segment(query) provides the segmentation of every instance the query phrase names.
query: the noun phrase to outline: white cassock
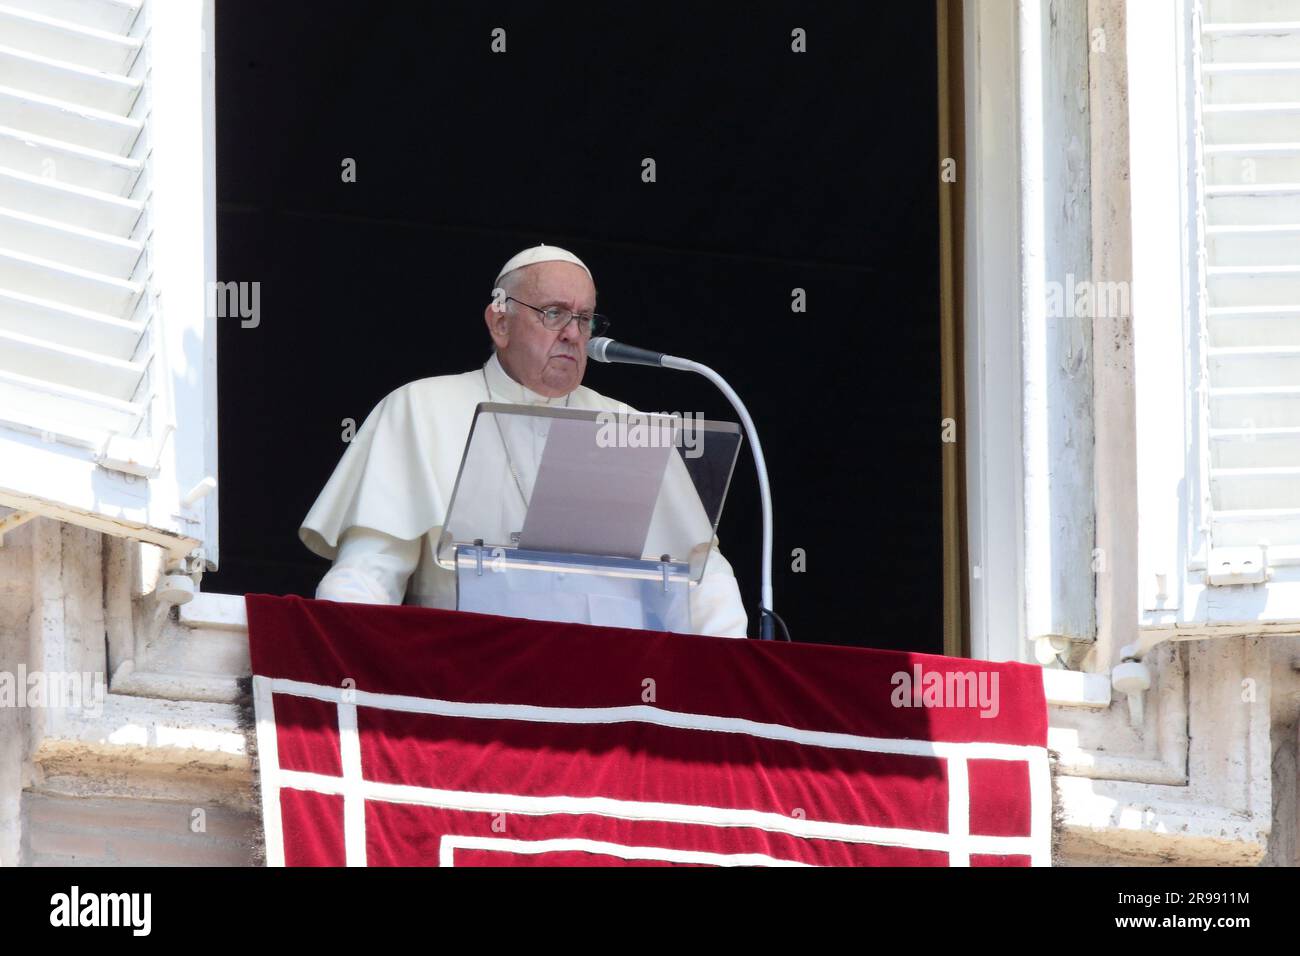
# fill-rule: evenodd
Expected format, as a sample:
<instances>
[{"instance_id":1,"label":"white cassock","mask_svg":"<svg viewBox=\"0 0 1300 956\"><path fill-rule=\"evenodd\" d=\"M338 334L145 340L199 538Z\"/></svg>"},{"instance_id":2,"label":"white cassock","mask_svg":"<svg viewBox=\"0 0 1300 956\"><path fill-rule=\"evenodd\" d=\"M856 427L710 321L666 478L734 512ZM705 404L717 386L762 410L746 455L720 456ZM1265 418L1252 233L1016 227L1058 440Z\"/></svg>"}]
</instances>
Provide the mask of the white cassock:
<instances>
[{"instance_id":1,"label":"white cassock","mask_svg":"<svg viewBox=\"0 0 1300 956\"><path fill-rule=\"evenodd\" d=\"M482 370L422 379L398 388L383 399L362 425L299 529L299 537L311 551L334 562L317 587L316 598L345 602L412 605L456 609L456 573L437 564L435 553L476 406L487 401L554 406L596 410L629 412L629 407L583 386L555 400L536 394L510 378L494 353ZM720 552L714 536L702 579L689 595L693 631L704 635L746 637L747 617L732 568Z\"/></svg>"}]
</instances>

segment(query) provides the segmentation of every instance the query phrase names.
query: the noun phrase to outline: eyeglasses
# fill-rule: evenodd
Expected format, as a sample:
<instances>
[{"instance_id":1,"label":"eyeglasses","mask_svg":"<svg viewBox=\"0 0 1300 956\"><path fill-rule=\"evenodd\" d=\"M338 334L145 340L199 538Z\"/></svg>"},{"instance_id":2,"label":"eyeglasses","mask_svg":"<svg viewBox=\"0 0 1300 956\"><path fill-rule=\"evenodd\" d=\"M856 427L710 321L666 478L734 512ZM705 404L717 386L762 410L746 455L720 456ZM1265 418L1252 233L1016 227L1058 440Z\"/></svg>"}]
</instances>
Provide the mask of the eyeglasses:
<instances>
[{"instance_id":1,"label":"eyeglasses","mask_svg":"<svg viewBox=\"0 0 1300 956\"><path fill-rule=\"evenodd\" d=\"M605 315L590 313L575 313L567 309L555 306L543 310L515 298L507 296L507 301L514 301L540 314L543 326L551 331L563 331L572 320L577 320L580 334L585 338L602 335L609 329L610 321Z\"/></svg>"}]
</instances>

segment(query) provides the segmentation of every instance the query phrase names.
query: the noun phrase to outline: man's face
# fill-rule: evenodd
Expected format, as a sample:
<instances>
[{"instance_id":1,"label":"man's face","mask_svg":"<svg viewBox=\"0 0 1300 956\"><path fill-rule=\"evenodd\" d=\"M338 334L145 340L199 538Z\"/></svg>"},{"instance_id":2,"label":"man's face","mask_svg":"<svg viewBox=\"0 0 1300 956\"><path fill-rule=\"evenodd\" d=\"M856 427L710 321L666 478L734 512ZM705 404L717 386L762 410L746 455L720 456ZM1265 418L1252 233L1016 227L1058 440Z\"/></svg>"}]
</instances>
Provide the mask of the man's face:
<instances>
[{"instance_id":1,"label":"man's face","mask_svg":"<svg viewBox=\"0 0 1300 956\"><path fill-rule=\"evenodd\" d=\"M534 392L552 398L568 394L581 384L587 362L586 341L574 320L560 331L546 329L539 313L515 301L508 301L504 311L498 311L494 303L487 306L485 317L503 367L511 377ZM541 310L554 306L578 313L592 313L595 308L595 288L586 271L577 265L565 262L543 262L524 267L516 272L507 288L509 295Z\"/></svg>"}]
</instances>

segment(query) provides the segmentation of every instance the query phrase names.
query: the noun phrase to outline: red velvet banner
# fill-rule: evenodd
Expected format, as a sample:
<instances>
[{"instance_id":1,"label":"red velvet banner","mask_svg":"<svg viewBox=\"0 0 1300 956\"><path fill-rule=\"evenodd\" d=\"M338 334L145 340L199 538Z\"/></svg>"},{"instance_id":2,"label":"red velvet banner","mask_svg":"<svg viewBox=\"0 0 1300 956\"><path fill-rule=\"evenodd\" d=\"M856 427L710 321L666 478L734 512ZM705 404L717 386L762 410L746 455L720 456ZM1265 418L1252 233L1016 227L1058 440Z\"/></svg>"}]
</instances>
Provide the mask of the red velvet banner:
<instances>
[{"instance_id":1,"label":"red velvet banner","mask_svg":"<svg viewBox=\"0 0 1300 956\"><path fill-rule=\"evenodd\" d=\"M274 865L839 865L1048 865L1050 853L1050 786L1046 749L1046 710L1040 669L1022 665L820 645L749 641L542 622L412 607L358 605L249 594L247 601L268 862Z\"/></svg>"}]
</instances>

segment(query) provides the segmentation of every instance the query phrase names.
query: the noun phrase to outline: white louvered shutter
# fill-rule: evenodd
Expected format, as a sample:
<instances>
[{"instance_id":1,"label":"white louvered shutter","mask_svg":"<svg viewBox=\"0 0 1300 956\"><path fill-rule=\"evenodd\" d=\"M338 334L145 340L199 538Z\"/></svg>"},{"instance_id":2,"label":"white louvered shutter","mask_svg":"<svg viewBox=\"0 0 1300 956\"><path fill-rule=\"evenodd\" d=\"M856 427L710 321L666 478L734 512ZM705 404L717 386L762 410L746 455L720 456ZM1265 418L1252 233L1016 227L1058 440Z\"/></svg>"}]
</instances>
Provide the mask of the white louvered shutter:
<instances>
[{"instance_id":1,"label":"white louvered shutter","mask_svg":"<svg viewBox=\"0 0 1300 956\"><path fill-rule=\"evenodd\" d=\"M1276 568L1300 563L1300 0L1206 0L1202 3L1200 133L1204 167L1201 188L1206 356L1203 410L1209 425L1209 570L1248 569L1259 547L1258 560Z\"/></svg>"},{"instance_id":2,"label":"white louvered shutter","mask_svg":"<svg viewBox=\"0 0 1300 956\"><path fill-rule=\"evenodd\" d=\"M211 111L210 0L0 0L0 504L160 543L179 555L206 543L215 558L215 502L188 494L216 474L212 327L204 313L205 287L214 271Z\"/></svg>"}]
</instances>

